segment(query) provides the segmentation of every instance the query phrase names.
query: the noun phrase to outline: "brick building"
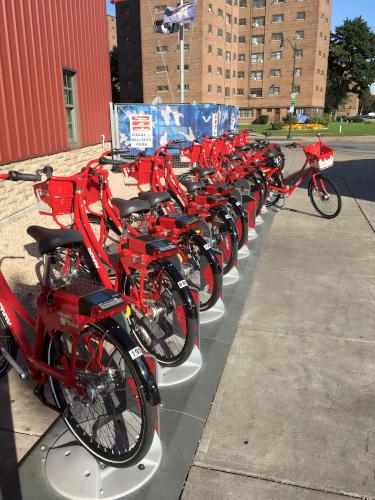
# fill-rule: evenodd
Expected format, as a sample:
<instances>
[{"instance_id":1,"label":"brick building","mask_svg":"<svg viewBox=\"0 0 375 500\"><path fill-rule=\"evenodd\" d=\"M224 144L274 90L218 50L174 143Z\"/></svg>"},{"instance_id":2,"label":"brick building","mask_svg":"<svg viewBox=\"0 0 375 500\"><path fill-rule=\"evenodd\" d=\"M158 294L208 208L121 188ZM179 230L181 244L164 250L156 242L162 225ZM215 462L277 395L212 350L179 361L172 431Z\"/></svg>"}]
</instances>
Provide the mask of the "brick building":
<instances>
[{"instance_id":1,"label":"brick building","mask_svg":"<svg viewBox=\"0 0 375 500\"><path fill-rule=\"evenodd\" d=\"M111 94L108 47L108 34L105 4L104 0L91 0L89 9L86 0L63 0L56 2L41 0L34 2L27 0L0 0L0 162L2 172L11 169L34 173L42 164L50 163L58 174L75 172L90 159L97 156L102 150L102 143L110 140L109 105ZM0 215L0 226L4 218L32 207L35 202L32 185L28 183L0 182L0 199L3 203Z\"/></svg>"},{"instance_id":2,"label":"brick building","mask_svg":"<svg viewBox=\"0 0 375 500\"><path fill-rule=\"evenodd\" d=\"M117 35L116 18L115 16L107 15L108 29L108 39L109 51L110 51L115 47L117 46Z\"/></svg>"},{"instance_id":3,"label":"brick building","mask_svg":"<svg viewBox=\"0 0 375 500\"><path fill-rule=\"evenodd\" d=\"M197 10L196 21L188 26L185 33L185 88L187 101L227 103L240 106L240 116L251 121L261 114L269 114L273 121L285 116L289 107L292 82L293 50L285 39L284 48L280 47L283 35L297 46L296 57L295 86L297 111L309 114L323 111L324 104L330 32L331 0L214 0L210 1L196 0ZM121 84L121 98L123 102L152 102L155 97L160 97L163 102L179 102L179 72L178 34L163 35L154 33L153 22L162 18L166 5L159 0L124 0L116 5L120 52L125 55L120 58ZM125 57L135 50L141 57Z\"/></svg>"}]
</instances>

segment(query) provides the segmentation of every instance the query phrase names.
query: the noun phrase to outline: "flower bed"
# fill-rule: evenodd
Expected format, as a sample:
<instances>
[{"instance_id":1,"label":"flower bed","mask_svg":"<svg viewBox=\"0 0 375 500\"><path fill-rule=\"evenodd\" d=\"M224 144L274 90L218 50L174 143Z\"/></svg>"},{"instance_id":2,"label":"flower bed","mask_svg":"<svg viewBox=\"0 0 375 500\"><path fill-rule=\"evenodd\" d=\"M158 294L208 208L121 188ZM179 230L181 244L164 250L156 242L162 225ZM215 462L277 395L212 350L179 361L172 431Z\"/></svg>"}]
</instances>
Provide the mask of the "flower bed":
<instances>
[{"instance_id":1,"label":"flower bed","mask_svg":"<svg viewBox=\"0 0 375 500\"><path fill-rule=\"evenodd\" d=\"M327 127L321 124L315 123L309 123L307 124L293 124L291 127L292 130L318 130L327 129ZM285 130L289 129L289 125L287 124L283 126L283 130Z\"/></svg>"}]
</instances>

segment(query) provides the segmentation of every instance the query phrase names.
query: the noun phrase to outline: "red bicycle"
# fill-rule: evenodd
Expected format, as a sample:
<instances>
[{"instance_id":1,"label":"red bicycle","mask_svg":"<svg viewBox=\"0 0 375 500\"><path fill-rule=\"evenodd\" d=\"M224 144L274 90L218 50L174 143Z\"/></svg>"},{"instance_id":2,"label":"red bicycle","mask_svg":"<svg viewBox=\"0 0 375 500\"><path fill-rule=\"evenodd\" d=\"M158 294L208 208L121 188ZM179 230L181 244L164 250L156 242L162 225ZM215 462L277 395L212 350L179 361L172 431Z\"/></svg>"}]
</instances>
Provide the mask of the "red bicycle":
<instances>
[{"instance_id":1,"label":"red bicycle","mask_svg":"<svg viewBox=\"0 0 375 500\"><path fill-rule=\"evenodd\" d=\"M305 163L300 170L285 178L280 166L274 164L274 155L271 151L266 155L268 158L266 167L263 169L267 176L269 181L267 206L273 206L282 198L290 196L301 184L307 177L311 175L311 179L308 186L308 195L314 208L322 217L330 219L337 217L340 212L342 207L341 194L333 181L322 175L322 171L333 166L333 149L323 143L323 137L318 133L318 141L310 145L306 146L300 143L293 143L285 146L290 149L295 148L302 148L306 157Z\"/></svg>"},{"instance_id":2,"label":"red bicycle","mask_svg":"<svg viewBox=\"0 0 375 500\"><path fill-rule=\"evenodd\" d=\"M114 291L77 278L75 263L85 257L84 239L78 230L48 229L32 225L27 232L36 241L44 263L43 276L37 301L37 318L33 318L27 313L9 287L0 271L0 376L4 376L11 365L23 379L29 375L38 383L34 392L42 402L60 412L67 426L79 442L102 463L116 467L127 467L141 460L150 448L155 429L154 406L160 402L160 396L152 373L126 321L116 321L117 315L126 311L127 305L122 296ZM11 171L0 176L2 180L41 182L42 174L27 174ZM58 253L62 248L70 252L70 265L65 268L63 279L57 282ZM35 338L32 346L24 332L20 319L35 331ZM44 384L49 382L55 405L48 403L44 393ZM22 353L28 368L21 367L16 360L18 347Z\"/></svg>"},{"instance_id":3,"label":"red bicycle","mask_svg":"<svg viewBox=\"0 0 375 500\"><path fill-rule=\"evenodd\" d=\"M186 361L191 354L199 327L197 307L187 282L170 260L178 255L178 248L171 241L149 235L139 234L132 229L131 221L135 214L144 214L150 211L150 204L144 200L114 200L114 207L107 206L107 210L112 212L114 222L118 214L122 220L118 219L120 235L113 248L103 247L103 237L97 234L97 226L93 227L89 217L90 207L102 204L99 173L92 170L91 166L98 161L93 159L80 173L67 177L52 176L46 181L34 186L35 193L38 200L40 213L52 216L56 223L64 228L73 227L81 232L89 257L76 262L76 272L84 279L99 283L122 294L133 313L129 318L135 335L140 345L147 351L154 355L160 364L176 367ZM59 253L60 266L63 271L70 266L70 253ZM100 225L100 231L105 230L104 225ZM68 220L62 220L68 215Z\"/></svg>"}]
</instances>

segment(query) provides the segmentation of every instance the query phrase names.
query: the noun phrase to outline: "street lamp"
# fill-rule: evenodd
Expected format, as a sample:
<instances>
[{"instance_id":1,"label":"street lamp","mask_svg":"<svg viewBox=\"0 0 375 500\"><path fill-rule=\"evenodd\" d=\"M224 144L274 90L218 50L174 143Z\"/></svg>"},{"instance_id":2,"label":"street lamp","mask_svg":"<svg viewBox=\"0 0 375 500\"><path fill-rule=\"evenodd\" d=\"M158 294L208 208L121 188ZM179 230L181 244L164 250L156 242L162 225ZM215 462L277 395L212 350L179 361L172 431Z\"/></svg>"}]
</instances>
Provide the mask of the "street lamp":
<instances>
[{"instance_id":1,"label":"street lamp","mask_svg":"<svg viewBox=\"0 0 375 500\"><path fill-rule=\"evenodd\" d=\"M283 35L282 36L280 43L280 48L284 50L285 44L285 40L288 42L291 47L293 51L293 64L292 83L291 98L294 93L295 79L296 54L296 53L298 49L296 43L295 39L294 42L294 46L292 43L288 38ZM288 140L291 139L292 119L293 116L291 111L289 111L289 128L287 138ZM292 103L292 98L291 101Z\"/></svg>"}]
</instances>

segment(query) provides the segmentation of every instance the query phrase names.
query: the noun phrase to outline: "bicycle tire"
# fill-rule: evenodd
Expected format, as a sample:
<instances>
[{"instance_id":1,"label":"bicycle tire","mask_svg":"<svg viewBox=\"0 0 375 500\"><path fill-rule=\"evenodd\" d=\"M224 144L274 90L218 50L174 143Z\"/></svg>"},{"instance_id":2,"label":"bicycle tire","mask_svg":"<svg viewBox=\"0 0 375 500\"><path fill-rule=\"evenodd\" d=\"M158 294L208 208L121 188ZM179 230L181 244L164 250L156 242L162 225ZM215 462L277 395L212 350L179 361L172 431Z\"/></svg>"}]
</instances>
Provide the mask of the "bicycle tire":
<instances>
[{"instance_id":1,"label":"bicycle tire","mask_svg":"<svg viewBox=\"0 0 375 500\"><path fill-rule=\"evenodd\" d=\"M228 200L228 203L235 216L240 220L240 231L237 227L238 237L238 250L240 250L244 245L247 239L248 233L248 219L246 214L241 205L236 204L238 200L234 197L230 196Z\"/></svg>"},{"instance_id":2,"label":"bicycle tire","mask_svg":"<svg viewBox=\"0 0 375 500\"><path fill-rule=\"evenodd\" d=\"M276 186L277 187L282 188L283 186L282 178L278 172L275 172L271 177L269 181L268 191L270 196L270 192L274 193L273 194L273 198L271 200L268 196L266 202L266 207L268 207L275 206L281 198L281 193L277 191L272 191L272 186Z\"/></svg>"},{"instance_id":3,"label":"bicycle tire","mask_svg":"<svg viewBox=\"0 0 375 500\"><path fill-rule=\"evenodd\" d=\"M221 249L222 234L225 234L226 242L225 246L227 251L223 253L223 274L227 275L236 263L238 256L238 235L237 230L231 217L227 218L227 213L221 209L215 208L211 210L209 218L205 220L209 224L211 231L212 244L214 248Z\"/></svg>"},{"instance_id":4,"label":"bicycle tire","mask_svg":"<svg viewBox=\"0 0 375 500\"><path fill-rule=\"evenodd\" d=\"M314 208L323 218L332 219L338 216L341 211L342 206L342 202L341 195L338 189L335 184L331 180L324 176L319 174L315 178L317 182L319 182L323 192L323 197L319 196L321 203L328 202L330 198L330 194L327 185L330 189L337 198L337 208L330 213L328 213L318 206L318 201L314 197L314 193L317 194L314 183L313 179L311 179L309 185L308 190L308 194L311 202Z\"/></svg>"},{"instance_id":5,"label":"bicycle tire","mask_svg":"<svg viewBox=\"0 0 375 500\"><path fill-rule=\"evenodd\" d=\"M147 454L153 440L155 429L155 415L153 407L146 400L145 391L134 367L133 362L121 339L119 328L106 329L99 324L90 324L85 330L92 329L97 339L106 339L106 343L115 348L108 354L104 349L100 356L101 369L104 365L104 352L110 365L117 366L122 362L119 372L114 374L115 368L110 368L105 372L99 372L96 366L90 374L90 363L84 358L85 368L78 379L81 386L85 391L85 397L79 396L72 397L72 391L63 386L60 380L49 377L50 388L54 399L68 428L87 451L104 464L119 468L128 467L137 463ZM47 361L51 366L59 367L59 358L69 354L65 337L65 351L61 351L64 347L61 337L66 334L58 332L59 341L50 339L47 345ZM125 447L131 438L137 443L130 450L120 453L119 446ZM95 406L100 398L105 411L113 413L102 413ZM83 412L84 420L79 420L79 404L85 407ZM110 432L105 440L103 435L105 426L109 428ZM109 388L116 386L116 392L109 393ZM83 331L79 339L85 342L85 336ZM127 370L125 381L121 367ZM94 409L92 419L90 415L91 407ZM73 410L77 411L78 417L74 415ZM134 402L129 398L134 394ZM126 428L125 418L129 420ZM93 355L91 350L90 356L92 360ZM91 347L95 349L94 341ZM95 397L95 401L88 402ZM134 431L131 436L129 431ZM81 355L77 351L77 357Z\"/></svg>"},{"instance_id":6,"label":"bicycle tire","mask_svg":"<svg viewBox=\"0 0 375 500\"><path fill-rule=\"evenodd\" d=\"M188 244L192 242L195 244L199 251L200 260L199 265L201 262L201 258L205 259L206 263L204 267L206 274L205 278L208 278L207 273L209 273L211 278L212 288L207 298L207 291L202 291L200 282L199 281L200 294L199 292L200 302L200 311L204 311L208 310L214 306L220 297L222 290L222 270L219 262L212 248L209 248L207 242L203 237L192 230L190 230L182 234L181 238L186 240ZM200 265L199 266L199 279L200 277ZM189 283L189 278L187 278L187 279Z\"/></svg>"},{"instance_id":7,"label":"bicycle tire","mask_svg":"<svg viewBox=\"0 0 375 500\"><path fill-rule=\"evenodd\" d=\"M4 317L3 313L0 312L0 347L2 347L15 359L17 354L18 348L11 331ZM8 373L10 366L8 362L4 357L0 350L0 377L4 377Z\"/></svg>"},{"instance_id":8,"label":"bicycle tire","mask_svg":"<svg viewBox=\"0 0 375 500\"><path fill-rule=\"evenodd\" d=\"M180 272L168 260L161 260L151 263L155 267L149 272L164 273L172 286L172 293L163 297L162 300L155 300L153 305L157 308L170 301L173 308L169 307L168 315L152 319L146 317L131 304L129 304L133 313L130 319L134 325L134 333L140 345L148 352L154 355L159 363L166 366L178 366L184 363L189 357L193 349L198 326L198 312L191 292ZM137 282L138 276L134 273L130 276L124 272L120 281L120 291L130 297L132 287L138 287ZM151 285L154 291L156 286L149 280L145 285L145 291ZM165 335L160 335L163 330Z\"/></svg>"}]
</instances>

